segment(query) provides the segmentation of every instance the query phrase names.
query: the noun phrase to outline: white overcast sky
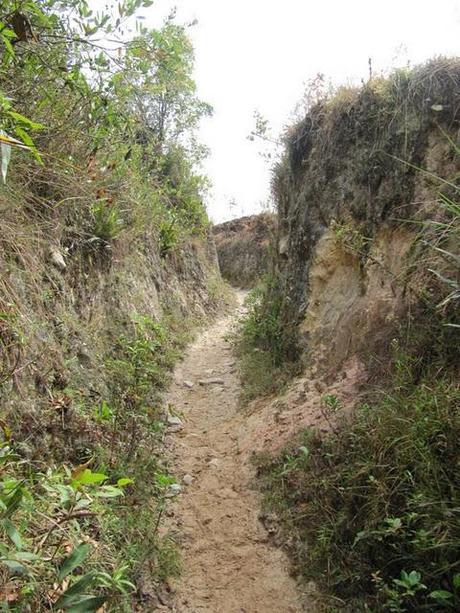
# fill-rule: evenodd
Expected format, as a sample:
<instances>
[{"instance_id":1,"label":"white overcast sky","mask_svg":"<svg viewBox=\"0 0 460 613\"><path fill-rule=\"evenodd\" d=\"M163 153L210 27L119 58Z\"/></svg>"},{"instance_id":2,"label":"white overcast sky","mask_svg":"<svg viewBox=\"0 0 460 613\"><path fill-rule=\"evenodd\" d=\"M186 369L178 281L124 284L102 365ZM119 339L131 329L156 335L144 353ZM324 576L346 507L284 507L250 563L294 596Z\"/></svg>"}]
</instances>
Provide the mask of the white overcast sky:
<instances>
[{"instance_id":1,"label":"white overcast sky","mask_svg":"<svg viewBox=\"0 0 460 613\"><path fill-rule=\"evenodd\" d=\"M279 1L261 0L156 0L152 7L143 10L148 24L155 25L176 5L178 23L198 19L198 24L189 30L196 53L195 77L200 97L214 106L214 116L202 123L201 138L212 150L204 168L214 184L206 206L214 223L259 211L268 198L270 175L267 165L261 158L256 144L246 139L254 125L253 112L259 110L279 133L302 94L305 82L320 71L335 83L358 82L368 76L368 57L372 58L374 72L410 62L414 64L436 55L460 55L460 0L283 0ZM234 198L238 205L230 210L228 202Z\"/></svg>"}]
</instances>

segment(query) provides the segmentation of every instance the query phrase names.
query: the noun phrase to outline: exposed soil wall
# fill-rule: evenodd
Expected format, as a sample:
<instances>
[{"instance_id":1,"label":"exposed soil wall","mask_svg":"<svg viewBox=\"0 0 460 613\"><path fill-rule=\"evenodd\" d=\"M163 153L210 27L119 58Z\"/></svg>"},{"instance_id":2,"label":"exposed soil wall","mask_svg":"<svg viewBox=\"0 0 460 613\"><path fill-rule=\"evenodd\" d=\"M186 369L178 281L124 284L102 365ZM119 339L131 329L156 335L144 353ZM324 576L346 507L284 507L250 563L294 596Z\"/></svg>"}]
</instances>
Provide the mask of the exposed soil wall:
<instances>
[{"instance_id":1,"label":"exposed soil wall","mask_svg":"<svg viewBox=\"0 0 460 613\"><path fill-rule=\"evenodd\" d=\"M290 357L315 353L326 364L337 365L356 352L368 352L382 347L391 336L399 314L409 305L408 283L414 285L414 278L407 274L412 262L408 255L420 257L423 246L415 241L427 219L441 219L442 211L437 198L443 183L435 177L455 177L459 169L458 157L452 144L458 140L459 121L460 67L456 61L438 60L411 72L397 72L389 80L372 80L361 89L340 91L332 100L320 103L288 134L286 154L276 170L273 185L278 207L279 223L276 289L283 297L281 317L287 339L286 350Z\"/></svg>"},{"instance_id":2,"label":"exposed soil wall","mask_svg":"<svg viewBox=\"0 0 460 613\"><path fill-rule=\"evenodd\" d=\"M114 386L113 376L105 368L106 361L113 353L120 337L131 334L136 316L180 323L178 333L182 335L195 323L212 313L218 302L217 291L219 279L213 239L194 240L164 258L160 256L157 244L145 237L143 245L136 242L132 244L122 238L112 246L100 246L88 251L73 250L59 243L59 235L47 233L47 228L30 220L30 228L23 226L24 243L20 234L12 244L4 231L2 238L3 248L0 259L2 281L0 287L2 350L2 373L5 380L0 391L0 398L4 417L8 423L15 423L15 436L29 440L29 454L36 457L53 454L78 463L78 449L92 449L99 434L78 415L80 406L111 397ZM65 423L54 406L54 399L66 395ZM73 391L79 398L69 398Z\"/></svg>"},{"instance_id":3,"label":"exposed soil wall","mask_svg":"<svg viewBox=\"0 0 460 613\"><path fill-rule=\"evenodd\" d=\"M216 245L220 269L223 277L237 287L246 288L254 286L261 277L269 271L273 251L271 247L276 229L276 219L274 215L267 213L244 217L230 221L214 226L213 232Z\"/></svg>"}]
</instances>

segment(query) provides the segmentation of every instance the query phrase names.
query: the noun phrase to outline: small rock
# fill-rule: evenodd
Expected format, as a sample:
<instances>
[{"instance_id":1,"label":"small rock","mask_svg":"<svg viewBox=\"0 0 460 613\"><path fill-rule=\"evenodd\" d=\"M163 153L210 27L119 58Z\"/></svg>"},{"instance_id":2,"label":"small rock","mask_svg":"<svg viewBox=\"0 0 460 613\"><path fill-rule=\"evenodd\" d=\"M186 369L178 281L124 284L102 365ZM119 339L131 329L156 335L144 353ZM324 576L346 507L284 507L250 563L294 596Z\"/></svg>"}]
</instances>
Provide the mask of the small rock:
<instances>
[{"instance_id":1,"label":"small rock","mask_svg":"<svg viewBox=\"0 0 460 613\"><path fill-rule=\"evenodd\" d=\"M176 496L182 491L182 488L180 484L175 483L170 485L169 485L167 494L166 495L167 497L171 497Z\"/></svg>"},{"instance_id":2,"label":"small rock","mask_svg":"<svg viewBox=\"0 0 460 613\"><path fill-rule=\"evenodd\" d=\"M193 483L194 479L193 475L187 474L182 478L182 482L186 485L190 485Z\"/></svg>"},{"instance_id":3,"label":"small rock","mask_svg":"<svg viewBox=\"0 0 460 613\"><path fill-rule=\"evenodd\" d=\"M206 375L210 376L214 373L214 369L208 369L204 371Z\"/></svg>"},{"instance_id":4,"label":"small rock","mask_svg":"<svg viewBox=\"0 0 460 613\"><path fill-rule=\"evenodd\" d=\"M220 462L219 459L215 458L214 458L210 460L208 464L211 466L216 467L218 467Z\"/></svg>"},{"instance_id":5,"label":"small rock","mask_svg":"<svg viewBox=\"0 0 460 613\"><path fill-rule=\"evenodd\" d=\"M167 419L167 424L170 426L181 426L183 425L182 420L178 417L174 415L168 414Z\"/></svg>"},{"instance_id":6,"label":"small rock","mask_svg":"<svg viewBox=\"0 0 460 613\"><path fill-rule=\"evenodd\" d=\"M232 361L230 362L226 362L225 365L226 366L231 368L232 367L236 365L236 361Z\"/></svg>"},{"instance_id":7,"label":"small rock","mask_svg":"<svg viewBox=\"0 0 460 613\"><path fill-rule=\"evenodd\" d=\"M212 378L210 379L203 379L198 381L199 384L203 386L215 384L219 385L223 385L224 384L224 380L219 378Z\"/></svg>"},{"instance_id":8,"label":"small rock","mask_svg":"<svg viewBox=\"0 0 460 613\"><path fill-rule=\"evenodd\" d=\"M193 388L194 385L193 382L186 380L184 380L183 383L184 386L190 389Z\"/></svg>"},{"instance_id":9,"label":"small rock","mask_svg":"<svg viewBox=\"0 0 460 613\"><path fill-rule=\"evenodd\" d=\"M50 251L50 258L52 262L55 266L61 270L66 270L67 266L63 257L62 253L56 248L52 248Z\"/></svg>"}]
</instances>

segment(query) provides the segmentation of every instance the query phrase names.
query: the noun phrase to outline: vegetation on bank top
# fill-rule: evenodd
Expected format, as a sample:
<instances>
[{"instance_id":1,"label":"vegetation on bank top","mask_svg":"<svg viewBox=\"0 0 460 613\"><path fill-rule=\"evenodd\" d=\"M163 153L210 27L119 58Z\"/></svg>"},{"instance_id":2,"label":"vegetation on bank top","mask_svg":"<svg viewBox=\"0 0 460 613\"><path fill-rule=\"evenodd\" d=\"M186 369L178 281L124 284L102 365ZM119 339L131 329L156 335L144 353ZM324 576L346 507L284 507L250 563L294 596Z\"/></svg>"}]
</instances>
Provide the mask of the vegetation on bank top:
<instances>
[{"instance_id":1,"label":"vegetation on bank top","mask_svg":"<svg viewBox=\"0 0 460 613\"><path fill-rule=\"evenodd\" d=\"M190 327L178 299L176 273L205 285L198 244L207 234L209 226L203 201L208 182L199 170L205 151L196 138L197 123L212 110L198 98L192 75L194 53L185 28L170 15L158 30L144 27L141 12L153 3L149 0L126 0L97 10L86 0L3 1L0 12L0 146L1 150L0 227L0 388L2 441L0 448L0 586L3 610L20 611L63 610L73 611L118 610L131 611L138 606L151 607L162 580L180 570L173 543L159 531L169 487L175 482L159 452L166 425L160 395ZM161 323L153 317L158 315L160 299L164 316ZM165 277L172 278L169 293Z\"/></svg>"}]
</instances>

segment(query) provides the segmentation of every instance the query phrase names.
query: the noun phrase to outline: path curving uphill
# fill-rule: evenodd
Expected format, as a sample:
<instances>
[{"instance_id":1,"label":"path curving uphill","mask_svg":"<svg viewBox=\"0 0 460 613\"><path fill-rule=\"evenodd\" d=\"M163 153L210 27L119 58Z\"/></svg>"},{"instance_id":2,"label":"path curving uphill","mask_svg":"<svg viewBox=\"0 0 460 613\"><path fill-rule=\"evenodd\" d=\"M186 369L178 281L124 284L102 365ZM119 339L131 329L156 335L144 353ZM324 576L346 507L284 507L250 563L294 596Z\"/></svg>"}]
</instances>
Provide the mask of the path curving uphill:
<instances>
[{"instance_id":1,"label":"path curving uphill","mask_svg":"<svg viewBox=\"0 0 460 613\"><path fill-rule=\"evenodd\" d=\"M181 479L183 489L174 504L171 529L178 530L182 541L183 575L177 584L174 610L178 613L295 613L307 610L301 603L301 598L294 580L288 573L288 562L283 552L269 543L267 533L258 519L260 508L257 494L251 487L254 477L248 455L239 451L238 436L244 416L237 411L240 386L230 345L226 338L240 310L237 314L218 321L197 339L176 369L174 380L167 401L182 415L183 425L168 437L176 473Z\"/></svg>"}]
</instances>

